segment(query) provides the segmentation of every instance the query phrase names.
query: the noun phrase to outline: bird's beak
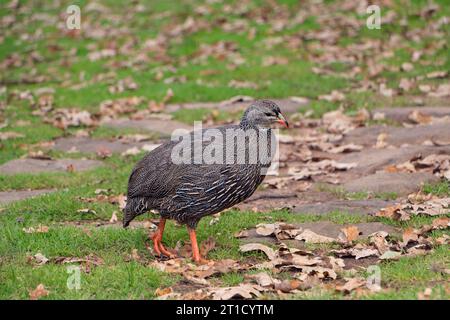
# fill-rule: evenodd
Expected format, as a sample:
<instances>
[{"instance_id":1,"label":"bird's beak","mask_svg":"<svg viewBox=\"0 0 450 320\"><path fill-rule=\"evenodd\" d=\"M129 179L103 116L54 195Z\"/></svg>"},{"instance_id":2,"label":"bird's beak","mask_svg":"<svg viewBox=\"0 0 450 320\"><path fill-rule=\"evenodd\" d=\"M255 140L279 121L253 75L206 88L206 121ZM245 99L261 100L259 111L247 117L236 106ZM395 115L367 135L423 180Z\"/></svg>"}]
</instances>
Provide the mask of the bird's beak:
<instances>
[{"instance_id":1,"label":"bird's beak","mask_svg":"<svg viewBox=\"0 0 450 320\"><path fill-rule=\"evenodd\" d=\"M277 116L278 118L276 122L280 123L281 124L287 128L289 128L289 126L288 122L284 116L280 113Z\"/></svg>"}]
</instances>

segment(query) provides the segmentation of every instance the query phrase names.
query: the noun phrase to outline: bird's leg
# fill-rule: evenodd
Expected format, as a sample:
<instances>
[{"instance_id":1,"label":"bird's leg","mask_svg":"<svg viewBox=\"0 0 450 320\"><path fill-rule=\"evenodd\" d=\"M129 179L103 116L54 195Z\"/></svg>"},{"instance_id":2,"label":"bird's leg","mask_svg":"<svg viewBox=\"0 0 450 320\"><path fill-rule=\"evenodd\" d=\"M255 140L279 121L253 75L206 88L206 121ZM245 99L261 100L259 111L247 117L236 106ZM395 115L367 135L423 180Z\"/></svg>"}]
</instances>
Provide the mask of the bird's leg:
<instances>
[{"instance_id":1,"label":"bird's leg","mask_svg":"<svg viewBox=\"0 0 450 320\"><path fill-rule=\"evenodd\" d=\"M158 227L157 231L152 235L152 239L154 243L154 248L155 252L159 255L164 255L170 258L174 258L174 255L165 248L162 243L162 238L165 226L165 223L166 219L162 218L161 217Z\"/></svg>"},{"instance_id":2,"label":"bird's leg","mask_svg":"<svg viewBox=\"0 0 450 320\"><path fill-rule=\"evenodd\" d=\"M196 233L195 229L188 227L188 230L191 242L193 258L194 262L202 264L205 264L209 262L208 260L202 258L200 254L198 245L197 240Z\"/></svg>"}]
</instances>

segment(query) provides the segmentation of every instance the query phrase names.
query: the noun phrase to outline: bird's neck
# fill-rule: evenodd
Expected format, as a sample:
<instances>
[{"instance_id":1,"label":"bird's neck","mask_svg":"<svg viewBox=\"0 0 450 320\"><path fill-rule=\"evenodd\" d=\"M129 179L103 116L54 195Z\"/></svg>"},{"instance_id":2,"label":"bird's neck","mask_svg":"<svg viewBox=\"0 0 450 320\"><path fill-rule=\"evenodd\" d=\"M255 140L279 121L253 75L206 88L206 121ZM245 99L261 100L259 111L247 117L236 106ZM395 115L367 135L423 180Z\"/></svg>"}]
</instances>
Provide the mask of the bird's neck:
<instances>
[{"instance_id":1,"label":"bird's neck","mask_svg":"<svg viewBox=\"0 0 450 320\"><path fill-rule=\"evenodd\" d=\"M245 118L243 118L240 123L240 128L245 131L250 129L258 131L263 130L270 130L270 127L262 127L258 125L251 121L249 121Z\"/></svg>"},{"instance_id":2,"label":"bird's neck","mask_svg":"<svg viewBox=\"0 0 450 320\"><path fill-rule=\"evenodd\" d=\"M239 125L241 129L245 130L252 129L257 129L257 127L252 123L245 118L243 118L240 123L240 125Z\"/></svg>"},{"instance_id":3,"label":"bird's neck","mask_svg":"<svg viewBox=\"0 0 450 320\"><path fill-rule=\"evenodd\" d=\"M250 121L246 115L245 113L241 120L240 124L240 128L244 130L248 130L251 129L256 130L260 129L259 126L254 123L254 121Z\"/></svg>"}]
</instances>

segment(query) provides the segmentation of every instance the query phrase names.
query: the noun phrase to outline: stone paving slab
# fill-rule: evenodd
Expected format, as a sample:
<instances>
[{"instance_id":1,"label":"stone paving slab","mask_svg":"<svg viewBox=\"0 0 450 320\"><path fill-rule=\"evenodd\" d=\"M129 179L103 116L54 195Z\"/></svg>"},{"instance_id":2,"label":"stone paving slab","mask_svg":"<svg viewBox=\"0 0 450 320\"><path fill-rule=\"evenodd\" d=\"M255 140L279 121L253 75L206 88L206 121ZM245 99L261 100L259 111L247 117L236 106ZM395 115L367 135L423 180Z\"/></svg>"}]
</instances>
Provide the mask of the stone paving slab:
<instances>
[{"instance_id":1,"label":"stone paving slab","mask_svg":"<svg viewBox=\"0 0 450 320\"><path fill-rule=\"evenodd\" d=\"M439 181L439 178L429 173L418 172L414 173L408 173L400 172L392 173L379 171L374 174L357 178L348 182L343 185L344 189L349 192L362 192L385 193L395 193L400 196L415 192L420 189L421 184L428 183L435 183Z\"/></svg>"},{"instance_id":2,"label":"stone paving slab","mask_svg":"<svg viewBox=\"0 0 450 320\"><path fill-rule=\"evenodd\" d=\"M253 101L238 101L240 102L228 103L218 102L192 103L172 104L166 105L165 111L169 112L173 112L182 109L215 109L227 111L231 112L235 112L243 110L247 108ZM309 103L306 101L298 101L294 99L268 99L273 101L279 105L282 112L287 113L293 113L298 112L300 108L304 107Z\"/></svg>"},{"instance_id":3,"label":"stone paving slab","mask_svg":"<svg viewBox=\"0 0 450 320\"><path fill-rule=\"evenodd\" d=\"M8 162L0 166L0 173L3 174L10 175L24 173L58 172L66 172L69 166L73 166L74 171L84 171L98 167L102 165L102 162L97 160L71 159L44 160L34 159L16 159Z\"/></svg>"},{"instance_id":4,"label":"stone paving slab","mask_svg":"<svg viewBox=\"0 0 450 320\"><path fill-rule=\"evenodd\" d=\"M54 144L53 149L66 152L72 151L77 152L90 153L94 153L101 152L106 150L115 153L121 153L131 148L136 147L141 148L146 145L152 145L153 143L149 141L139 142L125 142L115 139L116 140L102 139L85 138L71 137L64 138L60 138L56 139Z\"/></svg>"},{"instance_id":5,"label":"stone paving slab","mask_svg":"<svg viewBox=\"0 0 450 320\"><path fill-rule=\"evenodd\" d=\"M386 119L394 120L401 123L406 122L413 122L409 119L409 115L414 111L418 111L423 114L435 117L441 117L450 116L450 106L444 107L446 106L434 107L422 107L411 107L381 108L372 110L372 115L376 113L383 113Z\"/></svg>"},{"instance_id":6,"label":"stone paving slab","mask_svg":"<svg viewBox=\"0 0 450 320\"><path fill-rule=\"evenodd\" d=\"M353 143L368 146L372 146L376 144L377 138L381 133L387 133L386 143L391 145L398 146L405 144L415 145L419 145L428 140L450 141L450 123L439 123L441 124L425 125L421 125L410 127L403 127L373 126L358 128L349 132L345 137L342 144Z\"/></svg>"},{"instance_id":7,"label":"stone paving slab","mask_svg":"<svg viewBox=\"0 0 450 320\"><path fill-rule=\"evenodd\" d=\"M21 200L34 197L37 196L50 193L56 190L52 189L41 189L39 190L22 190L8 191L0 192L0 204L7 204L12 202Z\"/></svg>"},{"instance_id":8,"label":"stone paving slab","mask_svg":"<svg viewBox=\"0 0 450 320\"><path fill-rule=\"evenodd\" d=\"M177 121L171 120L165 120L153 118L152 119L134 120L126 118L121 118L117 119L113 119L103 123L104 126L115 128L129 128L146 130L150 132L155 132L160 134L165 137L170 137L174 130L179 129L185 129L189 131L193 131L193 127L183 123Z\"/></svg>"},{"instance_id":9,"label":"stone paving slab","mask_svg":"<svg viewBox=\"0 0 450 320\"><path fill-rule=\"evenodd\" d=\"M382 170L387 166L399 164L410 160L416 156L420 156L425 157L432 154L450 154L450 147L446 146L429 146L420 145L414 146L392 148L386 148L378 149L374 148L364 149L357 153L348 153L338 160L344 163L357 163L357 167L351 170L354 172L363 175L374 173L377 171Z\"/></svg>"},{"instance_id":10,"label":"stone paving slab","mask_svg":"<svg viewBox=\"0 0 450 320\"><path fill-rule=\"evenodd\" d=\"M376 212L381 209L392 204L394 202L378 199L356 200L340 200L335 198L336 196L329 192L320 192L314 191L314 186L306 192L297 193L286 190L257 190L253 196L241 203L235 206L241 210L252 210L255 208L259 211L270 211L276 208L288 208L292 214L307 214L320 215L327 214L331 212L342 212L354 215L367 215Z\"/></svg>"},{"instance_id":11,"label":"stone paving slab","mask_svg":"<svg viewBox=\"0 0 450 320\"><path fill-rule=\"evenodd\" d=\"M368 200L337 200L329 201L321 203L311 203L298 205L292 209L291 213L314 214L318 215L327 214L333 212L341 212L356 215L368 215L376 212L383 208L393 204L393 201L387 201L379 199L370 199Z\"/></svg>"}]
</instances>

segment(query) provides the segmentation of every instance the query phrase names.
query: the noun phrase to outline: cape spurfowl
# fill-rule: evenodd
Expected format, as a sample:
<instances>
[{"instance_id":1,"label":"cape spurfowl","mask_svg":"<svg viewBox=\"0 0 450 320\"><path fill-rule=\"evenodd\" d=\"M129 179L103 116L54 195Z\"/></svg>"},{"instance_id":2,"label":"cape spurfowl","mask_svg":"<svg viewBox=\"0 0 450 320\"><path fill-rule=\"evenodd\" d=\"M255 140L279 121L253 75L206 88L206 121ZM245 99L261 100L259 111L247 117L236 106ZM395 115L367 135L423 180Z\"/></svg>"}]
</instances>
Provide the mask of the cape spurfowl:
<instances>
[{"instance_id":1,"label":"cape spurfowl","mask_svg":"<svg viewBox=\"0 0 450 320\"><path fill-rule=\"evenodd\" d=\"M198 222L202 217L220 212L250 197L264 179L266 170L271 164L274 142L271 127L277 122L289 127L277 104L268 100L259 100L250 105L244 113L239 125L231 125L195 131L181 137L178 141L173 139L163 144L146 155L133 169L128 182L127 204L124 210L123 224L125 228L136 216L153 209L160 213L161 217L157 231L153 235L154 250L158 255L174 256L161 244L166 219L173 219L187 226L191 242L194 262L201 262L195 231ZM182 137L189 140L188 146L192 146L192 150L179 152ZM216 160L212 162L200 157L210 155ZM262 150L269 150L268 155L264 157ZM189 161L180 161L179 157L183 158Z\"/></svg>"}]
</instances>

